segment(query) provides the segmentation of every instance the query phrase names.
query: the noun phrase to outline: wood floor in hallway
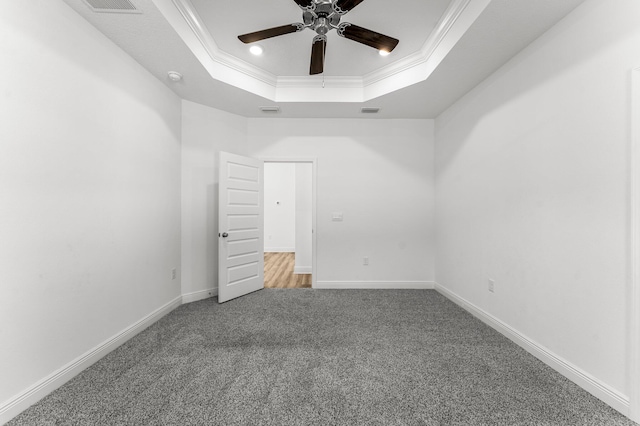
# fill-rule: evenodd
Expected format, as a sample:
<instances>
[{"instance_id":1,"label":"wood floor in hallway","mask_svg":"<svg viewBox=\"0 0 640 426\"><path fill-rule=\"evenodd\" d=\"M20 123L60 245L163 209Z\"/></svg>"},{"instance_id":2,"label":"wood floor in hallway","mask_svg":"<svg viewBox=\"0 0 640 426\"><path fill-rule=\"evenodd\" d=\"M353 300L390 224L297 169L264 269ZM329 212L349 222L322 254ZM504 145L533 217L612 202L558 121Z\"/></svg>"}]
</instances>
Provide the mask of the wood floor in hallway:
<instances>
[{"instance_id":1,"label":"wood floor in hallway","mask_svg":"<svg viewBox=\"0 0 640 426\"><path fill-rule=\"evenodd\" d=\"M295 253L278 253L264 252L264 288L311 288L311 274L294 274L295 257Z\"/></svg>"}]
</instances>

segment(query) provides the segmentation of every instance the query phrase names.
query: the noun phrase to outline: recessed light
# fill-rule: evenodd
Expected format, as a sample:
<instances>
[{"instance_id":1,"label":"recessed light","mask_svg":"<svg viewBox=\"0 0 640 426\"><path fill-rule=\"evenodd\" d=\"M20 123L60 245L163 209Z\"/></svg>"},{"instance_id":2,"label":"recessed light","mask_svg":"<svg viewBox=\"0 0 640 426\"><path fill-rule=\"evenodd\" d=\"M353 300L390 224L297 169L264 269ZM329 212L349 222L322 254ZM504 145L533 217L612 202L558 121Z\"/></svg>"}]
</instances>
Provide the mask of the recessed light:
<instances>
[{"instance_id":1,"label":"recessed light","mask_svg":"<svg viewBox=\"0 0 640 426\"><path fill-rule=\"evenodd\" d=\"M255 46L251 46L250 49L249 49L252 54L258 56L262 54L263 53L263 49L262 47L258 45L253 45Z\"/></svg>"},{"instance_id":2,"label":"recessed light","mask_svg":"<svg viewBox=\"0 0 640 426\"><path fill-rule=\"evenodd\" d=\"M176 82L178 82L182 80L182 75L179 73L174 71L170 71L169 73L168 71L168 77L171 81Z\"/></svg>"},{"instance_id":3,"label":"recessed light","mask_svg":"<svg viewBox=\"0 0 640 426\"><path fill-rule=\"evenodd\" d=\"M384 57L384 56L388 56L391 52L384 50L379 50L379 54Z\"/></svg>"}]
</instances>

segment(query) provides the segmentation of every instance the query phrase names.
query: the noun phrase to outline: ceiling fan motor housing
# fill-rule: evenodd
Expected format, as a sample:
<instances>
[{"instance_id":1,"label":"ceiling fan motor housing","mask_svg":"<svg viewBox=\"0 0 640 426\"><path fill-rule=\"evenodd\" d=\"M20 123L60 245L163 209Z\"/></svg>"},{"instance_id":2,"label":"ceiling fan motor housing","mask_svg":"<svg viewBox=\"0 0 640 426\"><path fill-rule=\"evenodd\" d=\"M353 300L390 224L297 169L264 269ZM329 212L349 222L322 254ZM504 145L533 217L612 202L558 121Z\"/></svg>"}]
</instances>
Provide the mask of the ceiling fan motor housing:
<instances>
[{"instance_id":1,"label":"ceiling fan motor housing","mask_svg":"<svg viewBox=\"0 0 640 426\"><path fill-rule=\"evenodd\" d=\"M332 29L336 28L340 22L341 16L334 9L334 3L330 0L320 0L315 3L312 9L303 11L303 18L304 24L314 30L318 35L325 35Z\"/></svg>"}]
</instances>

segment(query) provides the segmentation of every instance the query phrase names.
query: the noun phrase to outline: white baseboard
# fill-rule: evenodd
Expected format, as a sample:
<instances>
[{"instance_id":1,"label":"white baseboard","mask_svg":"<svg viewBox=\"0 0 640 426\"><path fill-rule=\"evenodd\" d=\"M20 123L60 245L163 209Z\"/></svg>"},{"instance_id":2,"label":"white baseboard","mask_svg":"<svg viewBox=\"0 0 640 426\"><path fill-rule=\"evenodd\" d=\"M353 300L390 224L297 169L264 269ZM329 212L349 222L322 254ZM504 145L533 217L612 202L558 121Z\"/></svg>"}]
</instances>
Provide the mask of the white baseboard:
<instances>
[{"instance_id":1,"label":"white baseboard","mask_svg":"<svg viewBox=\"0 0 640 426\"><path fill-rule=\"evenodd\" d=\"M290 253L288 252L294 253L295 251L295 247L271 247L269 248L265 247L264 250L265 253L271 252L272 253Z\"/></svg>"},{"instance_id":2,"label":"white baseboard","mask_svg":"<svg viewBox=\"0 0 640 426\"><path fill-rule=\"evenodd\" d=\"M294 266L294 274L312 274L312 267L310 266Z\"/></svg>"},{"instance_id":3,"label":"white baseboard","mask_svg":"<svg viewBox=\"0 0 640 426\"><path fill-rule=\"evenodd\" d=\"M319 289L434 289L434 282L426 281L317 281L314 288Z\"/></svg>"},{"instance_id":4,"label":"white baseboard","mask_svg":"<svg viewBox=\"0 0 640 426\"><path fill-rule=\"evenodd\" d=\"M19 394L0 405L0 425L5 423L47 395L67 382L78 374L139 333L179 306L183 298L179 296L110 338L46 377Z\"/></svg>"},{"instance_id":5,"label":"white baseboard","mask_svg":"<svg viewBox=\"0 0 640 426\"><path fill-rule=\"evenodd\" d=\"M630 402L627 396L612 388L551 351L490 314L437 283L435 283L435 288L438 292L505 336L553 369L572 381L579 386L626 416L630 414Z\"/></svg>"},{"instance_id":6,"label":"white baseboard","mask_svg":"<svg viewBox=\"0 0 640 426\"><path fill-rule=\"evenodd\" d=\"M193 302L206 299L212 297L217 296L218 292L217 288L211 288L203 290L189 293L182 295L182 304L190 303Z\"/></svg>"}]
</instances>

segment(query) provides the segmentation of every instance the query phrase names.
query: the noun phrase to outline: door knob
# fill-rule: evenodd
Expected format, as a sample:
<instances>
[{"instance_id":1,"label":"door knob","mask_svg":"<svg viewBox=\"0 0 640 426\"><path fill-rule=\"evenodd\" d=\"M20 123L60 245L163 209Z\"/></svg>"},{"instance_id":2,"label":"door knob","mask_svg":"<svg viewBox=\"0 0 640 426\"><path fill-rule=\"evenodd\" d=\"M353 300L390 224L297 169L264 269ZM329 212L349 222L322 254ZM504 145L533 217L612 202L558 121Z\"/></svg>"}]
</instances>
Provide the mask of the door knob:
<instances>
[{"instance_id":1,"label":"door knob","mask_svg":"<svg viewBox=\"0 0 640 426\"><path fill-rule=\"evenodd\" d=\"M228 237L228 233L224 232L223 234L222 232L222 237L224 238Z\"/></svg>"}]
</instances>

